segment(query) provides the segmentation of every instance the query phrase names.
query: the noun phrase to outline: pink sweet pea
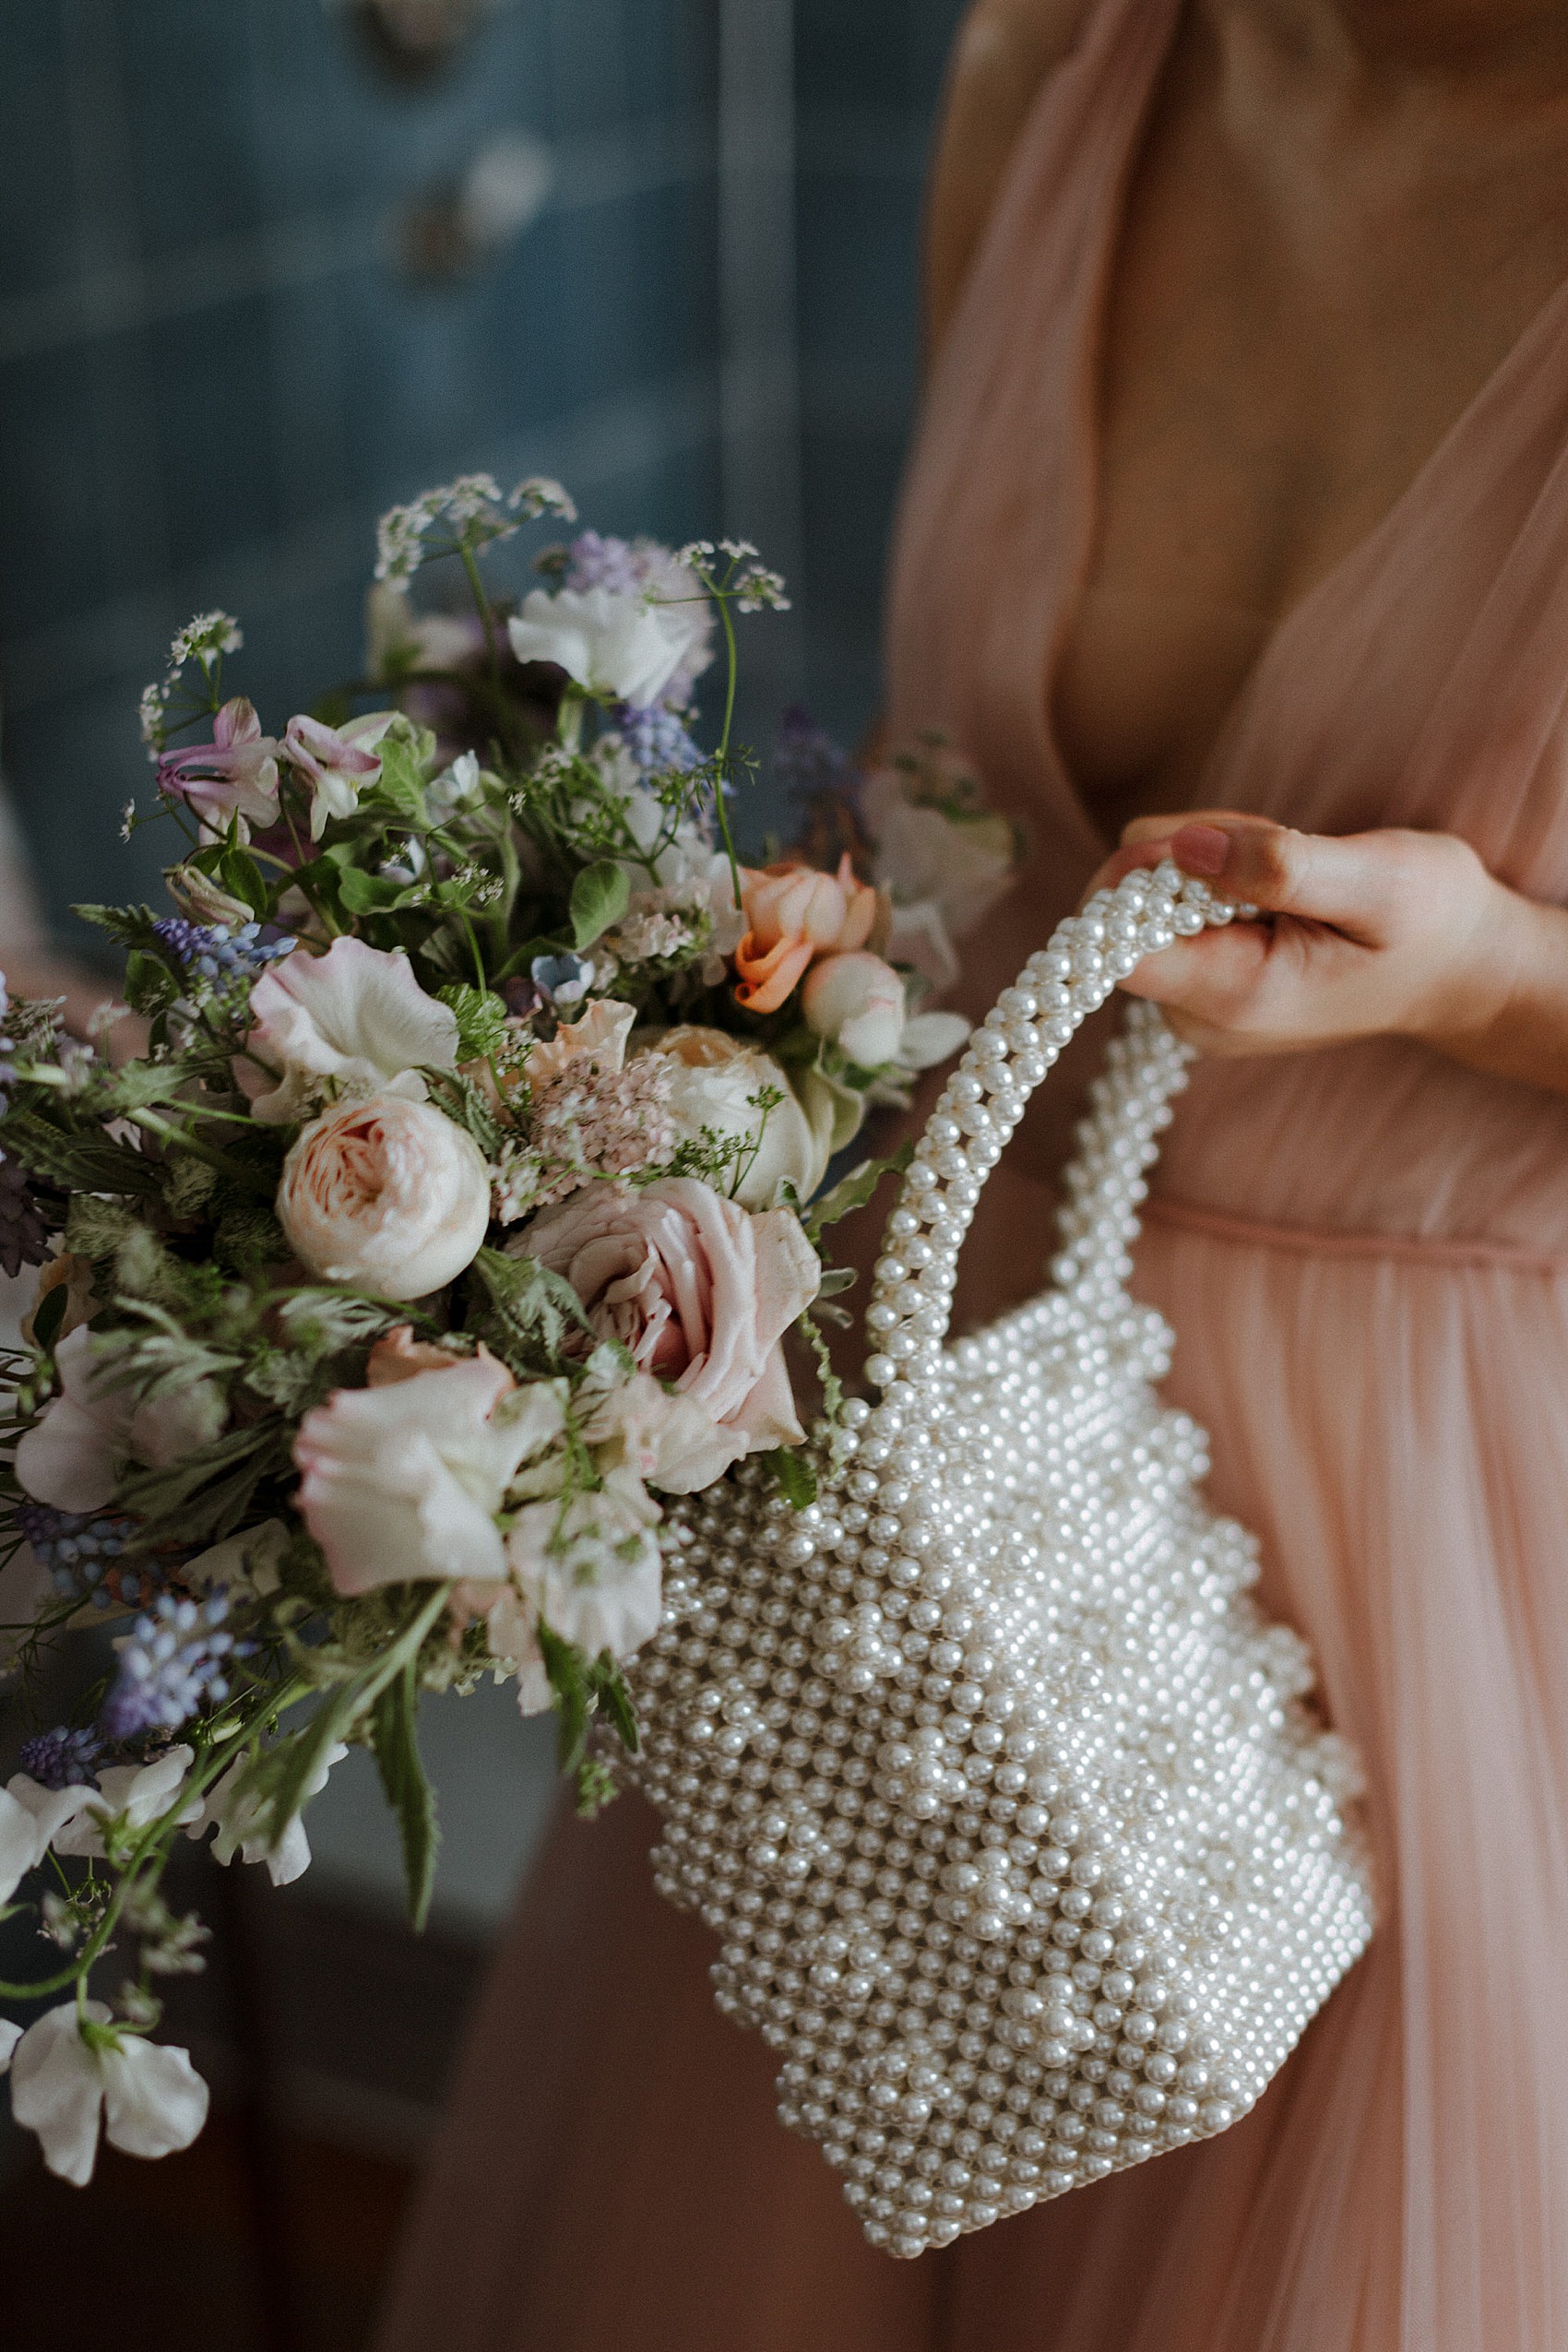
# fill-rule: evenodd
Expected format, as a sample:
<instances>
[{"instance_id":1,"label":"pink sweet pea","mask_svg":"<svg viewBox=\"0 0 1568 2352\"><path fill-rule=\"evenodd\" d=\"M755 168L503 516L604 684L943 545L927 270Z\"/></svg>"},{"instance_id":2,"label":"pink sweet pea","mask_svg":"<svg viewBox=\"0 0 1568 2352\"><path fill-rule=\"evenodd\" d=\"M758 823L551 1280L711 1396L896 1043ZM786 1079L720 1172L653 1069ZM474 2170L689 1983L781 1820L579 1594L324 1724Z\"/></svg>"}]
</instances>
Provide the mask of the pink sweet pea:
<instances>
[{"instance_id":1,"label":"pink sweet pea","mask_svg":"<svg viewBox=\"0 0 1568 2352\"><path fill-rule=\"evenodd\" d=\"M184 798L212 833L222 833L237 815L242 838L249 839L249 825L270 826L279 820L278 741L262 733L259 720L249 700L238 696L226 703L216 714L212 742L165 754L158 762L159 787L166 795Z\"/></svg>"}]
</instances>

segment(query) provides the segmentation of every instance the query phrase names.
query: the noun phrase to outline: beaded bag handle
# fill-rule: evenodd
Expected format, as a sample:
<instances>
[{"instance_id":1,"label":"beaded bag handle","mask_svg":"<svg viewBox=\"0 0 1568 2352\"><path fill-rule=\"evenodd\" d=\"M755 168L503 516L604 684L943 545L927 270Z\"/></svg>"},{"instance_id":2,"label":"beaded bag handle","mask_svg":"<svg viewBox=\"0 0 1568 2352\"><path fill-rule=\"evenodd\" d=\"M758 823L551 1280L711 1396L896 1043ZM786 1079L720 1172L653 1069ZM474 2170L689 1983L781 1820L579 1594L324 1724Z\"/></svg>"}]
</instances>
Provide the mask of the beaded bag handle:
<instances>
[{"instance_id":1,"label":"beaded bag handle","mask_svg":"<svg viewBox=\"0 0 1568 2352\"><path fill-rule=\"evenodd\" d=\"M977 1029L927 1122L886 1228L865 1318L868 1382L885 1391L897 1385L909 1403L935 1400L936 1378L951 1312L957 1255L985 1182L1031 1097L1075 1031L1146 955L1257 910L1221 899L1167 861L1152 870L1135 869L1060 923ZM1146 1170L1158 1156L1157 1134L1170 1121L1170 1099L1184 1086L1192 1051L1176 1039L1156 1006L1135 1000L1091 1095L1091 1114L1079 1129L1080 1150L1063 1179L1068 1197L1057 1221L1063 1247L1050 1266L1053 1281L1107 1313L1121 1301Z\"/></svg>"}]
</instances>

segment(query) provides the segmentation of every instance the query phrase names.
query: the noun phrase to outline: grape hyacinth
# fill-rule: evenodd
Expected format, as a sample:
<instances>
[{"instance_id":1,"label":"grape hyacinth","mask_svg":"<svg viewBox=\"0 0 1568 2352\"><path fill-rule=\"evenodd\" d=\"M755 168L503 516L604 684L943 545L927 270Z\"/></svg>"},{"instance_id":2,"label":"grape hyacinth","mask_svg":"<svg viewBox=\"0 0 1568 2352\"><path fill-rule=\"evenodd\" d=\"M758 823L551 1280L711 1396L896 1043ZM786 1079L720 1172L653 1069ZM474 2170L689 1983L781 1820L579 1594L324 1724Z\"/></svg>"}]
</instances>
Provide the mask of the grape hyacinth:
<instances>
[{"instance_id":1,"label":"grape hyacinth","mask_svg":"<svg viewBox=\"0 0 1568 2352\"><path fill-rule=\"evenodd\" d=\"M615 713L615 724L627 752L646 775L687 774L702 764L704 754L677 712L659 706L640 708L622 705Z\"/></svg>"},{"instance_id":2,"label":"grape hyacinth","mask_svg":"<svg viewBox=\"0 0 1568 2352\"><path fill-rule=\"evenodd\" d=\"M97 1767L103 1752L103 1743L96 1730L60 1726L25 1740L18 1751L21 1768L43 1788L55 1791L80 1786L98 1787Z\"/></svg>"},{"instance_id":3,"label":"grape hyacinth","mask_svg":"<svg viewBox=\"0 0 1568 2352\"><path fill-rule=\"evenodd\" d=\"M104 1581L121 1561L137 1523L127 1517L112 1514L69 1513L30 1501L18 1506L15 1522L61 1598L91 1601L96 1608L108 1608L112 1596ZM132 1606L140 1598L139 1579L125 1572L118 1580L122 1598Z\"/></svg>"},{"instance_id":4,"label":"grape hyacinth","mask_svg":"<svg viewBox=\"0 0 1568 2352\"><path fill-rule=\"evenodd\" d=\"M261 926L254 921L236 927L200 924L182 916L158 918L152 930L189 975L212 982L253 980L270 965L287 956L297 944L293 938L263 939Z\"/></svg>"},{"instance_id":5,"label":"grape hyacinth","mask_svg":"<svg viewBox=\"0 0 1568 2352\"><path fill-rule=\"evenodd\" d=\"M220 1588L202 1602L160 1594L121 1648L119 1674L101 1716L100 1728L106 1739L118 1743L152 1729L177 1730L207 1703L222 1701L229 1693L229 1661L249 1651L225 1628L230 1608L227 1594Z\"/></svg>"}]
</instances>

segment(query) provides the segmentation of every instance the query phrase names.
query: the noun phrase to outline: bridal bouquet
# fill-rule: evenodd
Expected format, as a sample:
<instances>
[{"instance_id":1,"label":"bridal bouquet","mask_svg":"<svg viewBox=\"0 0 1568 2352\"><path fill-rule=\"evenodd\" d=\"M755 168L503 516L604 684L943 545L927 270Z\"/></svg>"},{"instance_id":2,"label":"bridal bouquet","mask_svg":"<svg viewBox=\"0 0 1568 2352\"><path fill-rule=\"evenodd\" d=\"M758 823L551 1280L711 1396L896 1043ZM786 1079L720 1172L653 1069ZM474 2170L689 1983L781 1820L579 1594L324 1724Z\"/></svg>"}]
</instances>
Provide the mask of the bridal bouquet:
<instances>
[{"instance_id":1,"label":"bridal bouquet","mask_svg":"<svg viewBox=\"0 0 1568 2352\"><path fill-rule=\"evenodd\" d=\"M58 2174L86 2181L100 2136L144 2156L188 2144L208 2102L186 2052L155 2042L158 1978L199 1966L205 1929L160 1893L176 1835L292 1880L310 1859L301 1812L351 1742L371 1748L399 1825L415 1919L429 1903L437 1829L414 1731L422 1693L511 1679L524 1711L558 1710L563 1764L588 1811L613 1791L613 1749L638 1737L620 1666L660 1623L661 1497L705 1489L750 1456L798 1503L813 1486L783 1343L793 1328L816 1350L828 1443L838 1398L817 1320L850 1276L824 1263L827 1228L870 1196L883 1164L868 1160L825 1194L825 1172L876 1100L905 1100L913 1074L958 1048L966 1025L920 1001L956 974L953 937L1007 882L1014 844L937 744L861 779L799 718L779 754L805 828L802 850L745 864L734 843L736 615L783 604L782 584L740 542L668 547L584 533L538 557L539 586L509 603L485 587L484 552L545 515L576 518L557 484L468 478L392 512L381 527L368 681L274 732L225 679L241 631L221 612L193 621L141 707L162 818L184 836L167 879L172 906L81 909L126 955L124 998L89 1045L66 1038L53 1004L0 1000L0 1263L40 1269L21 1351L7 1357L0 1498L10 1652L25 1674L61 1631L101 1613L117 1623L112 1669L71 1723L35 1729L0 1800L0 1902L33 1915L53 1963L0 1998L63 2001L0 2031L15 2110ZM413 576L440 556L467 574L472 615L417 610ZM727 660L717 747L700 747L693 695L721 643ZM116 1023L136 1017L145 1050L115 1055ZM100 1999L93 1972L114 1953L121 1981Z\"/></svg>"}]
</instances>

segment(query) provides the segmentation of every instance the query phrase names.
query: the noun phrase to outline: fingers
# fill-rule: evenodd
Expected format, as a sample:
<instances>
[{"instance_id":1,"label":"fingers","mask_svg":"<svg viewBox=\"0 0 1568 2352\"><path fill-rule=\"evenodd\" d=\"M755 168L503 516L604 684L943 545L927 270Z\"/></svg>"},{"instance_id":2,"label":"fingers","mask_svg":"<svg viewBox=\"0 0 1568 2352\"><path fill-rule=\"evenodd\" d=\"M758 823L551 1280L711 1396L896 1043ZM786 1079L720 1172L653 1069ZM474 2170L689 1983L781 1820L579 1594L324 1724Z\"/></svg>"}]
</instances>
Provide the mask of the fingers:
<instances>
[{"instance_id":1,"label":"fingers","mask_svg":"<svg viewBox=\"0 0 1568 2352\"><path fill-rule=\"evenodd\" d=\"M1228 811L1200 811L1186 814L1139 818L1124 830L1123 844L1104 871L1109 885L1133 868L1170 857L1182 870L1268 913L1287 914L1329 925L1353 938L1372 942L1383 934L1396 875L1399 837L1393 834L1337 837L1297 832L1265 818Z\"/></svg>"}]
</instances>

